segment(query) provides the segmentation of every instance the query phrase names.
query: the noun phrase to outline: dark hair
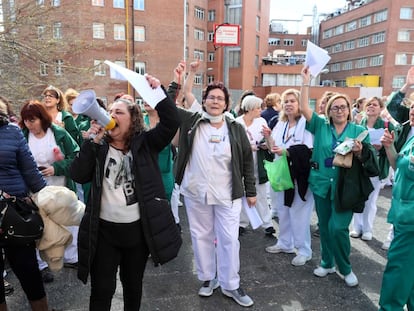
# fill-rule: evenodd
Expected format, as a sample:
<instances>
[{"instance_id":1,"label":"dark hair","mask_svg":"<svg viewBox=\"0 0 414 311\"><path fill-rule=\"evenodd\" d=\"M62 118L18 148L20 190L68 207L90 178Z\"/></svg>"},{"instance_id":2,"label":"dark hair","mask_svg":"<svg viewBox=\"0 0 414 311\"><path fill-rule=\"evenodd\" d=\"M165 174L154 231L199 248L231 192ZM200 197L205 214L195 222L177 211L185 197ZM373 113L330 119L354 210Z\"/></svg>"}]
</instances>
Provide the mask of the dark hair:
<instances>
[{"instance_id":1,"label":"dark hair","mask_svg":"<svg viewBox=\"0 0 414 311\"><path fill-rule=\"evenodd\" d=\"M48 113L44 105L37 100L28 100L23 106L20 113L21 115L21 119L19 123L19 125L22 129L26 129L27 128L25 124L24 123L25 120L30 120L35 118L39 118L41 122L42 129L46 132L49 127L51 127L52 122L52 118Z\"/></svg>"},{"instance_id":2,"label":"dark hair","mask_svg":"<svg viewBox=\"0 0 414 311\"><path fill-rule=\"evenodd\" d=\"M114 97L114 101L116 101L124 95L126 94L123 92L119 92L121 93L117 93Z\"/></svg>"},{"instance_id":3,"label":"dark hair","mask_svg":"<svg viewBox=\"0 0 414 311\"><path fill-rule=\"evenodd\" d=\"M122 103L126 104L127 107L131 117L131 124L126 139L125 146L126 150L130 150L130 144L133 136L137 133L144 131L145 127L145 125L140 107L134 103L127 99L122 98L118 98L112 105L118 102L122 102ZM107 141L111 143L112 139L110 136L107 136Z\"/></svg>"},{"instance_id":4,"label":"dark hair","mask_svg":"<svg viewBox=\"0 0 414 311\"><path fill-rule=\"evenodd\" d=\"M225 98L225 103L226 105L224 110L223 113L228 109L230 102L230 97L227 88L225 87L223 82L213 82L209 84L208 84L204 92L203 91L203 95L202 99L203 105L202 109L205 111L205 109L204 104L210 91L214 90L215 89L219 89L223 91Z\"/></svg>"}]
</instances>

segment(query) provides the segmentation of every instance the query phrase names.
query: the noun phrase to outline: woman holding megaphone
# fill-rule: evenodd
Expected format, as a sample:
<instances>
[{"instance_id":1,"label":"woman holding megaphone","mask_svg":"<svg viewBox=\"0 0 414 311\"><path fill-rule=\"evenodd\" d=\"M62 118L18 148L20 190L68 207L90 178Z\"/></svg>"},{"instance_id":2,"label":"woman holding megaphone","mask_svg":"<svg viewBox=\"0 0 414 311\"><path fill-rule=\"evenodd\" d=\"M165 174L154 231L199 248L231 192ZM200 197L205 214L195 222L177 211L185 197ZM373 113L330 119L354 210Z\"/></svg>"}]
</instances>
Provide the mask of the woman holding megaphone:
<instances>
[{"instance_id":1,"label":"woman holding megaphone","mask_svg":"<svg viewBox=\"0 0 414 311\"><path fill-rule=\"evenodd\" d=\"M149 254L156 265L166 263L176 256L182 242L167 200L158 165L158 153L169 144L178 128L179 124L177 109L171 99L167 96L156 105L160 121L154 128L146 131L140 107L126 99L119 98L110 106L109 113L116 123L114 128L107 130L97 122L93 121L88 132L90 139L85 140L78 155L73 162L71 168L71 177L78 183L92 182L91 192L79 230L78 248L79 252L78 278L86 284L89 274L91 277L90 310L110 310L112 298L116 288L116 276L119 266L120 278L123 288L124 310L139 310L142 293L142 281L146 264ZM160 81L152 76L145 76L152 89L160 87ZM154 232L158 233L155 239Z\"/></svg>"}]
</instances>

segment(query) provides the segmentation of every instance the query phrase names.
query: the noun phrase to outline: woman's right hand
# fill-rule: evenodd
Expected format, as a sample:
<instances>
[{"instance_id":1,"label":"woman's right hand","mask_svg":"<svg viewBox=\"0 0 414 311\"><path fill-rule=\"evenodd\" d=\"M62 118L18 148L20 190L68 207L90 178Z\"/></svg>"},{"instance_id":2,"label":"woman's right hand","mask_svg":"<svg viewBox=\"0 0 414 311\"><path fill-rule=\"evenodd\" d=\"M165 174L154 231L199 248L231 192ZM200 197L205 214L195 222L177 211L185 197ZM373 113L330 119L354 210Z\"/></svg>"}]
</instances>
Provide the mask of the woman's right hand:
<instances>
[{"instance_id":1,"label":"woman's right hand","mask_svg":"<svg viewBox=\"0 0 414 311\"><path fill-rule=\"evenodd\" d=\"M87 132L87 137L92 138L94 142L98 144L101 140L105 134L105 130L97 121L93 120L91 120L91 125Z\"/></svg>"}]
</instances>

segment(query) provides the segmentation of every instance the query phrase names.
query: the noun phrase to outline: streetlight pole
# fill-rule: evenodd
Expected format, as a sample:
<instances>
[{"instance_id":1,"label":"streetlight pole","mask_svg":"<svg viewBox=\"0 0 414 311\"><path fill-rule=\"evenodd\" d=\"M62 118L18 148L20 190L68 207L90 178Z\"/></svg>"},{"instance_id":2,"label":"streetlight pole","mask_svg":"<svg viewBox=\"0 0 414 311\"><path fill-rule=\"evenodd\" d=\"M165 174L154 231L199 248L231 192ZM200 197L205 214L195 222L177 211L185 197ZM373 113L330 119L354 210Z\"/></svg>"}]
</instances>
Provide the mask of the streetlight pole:
<instances>
[{"instance_id":1,"label":"streetlight pole","mask_svg":"<svg viewBox=\"0 0 414 311\"><path fill-rule=\"evenodd\" d=\"M223 54L223 82L226 88L229 89L229 48L228 46L224 46ZM224 0L225 12L225 21L228 22L229 22L229 15L230 17L229 11L229 7L231 3L231 0Z\"/></svg>"}]
</instances>

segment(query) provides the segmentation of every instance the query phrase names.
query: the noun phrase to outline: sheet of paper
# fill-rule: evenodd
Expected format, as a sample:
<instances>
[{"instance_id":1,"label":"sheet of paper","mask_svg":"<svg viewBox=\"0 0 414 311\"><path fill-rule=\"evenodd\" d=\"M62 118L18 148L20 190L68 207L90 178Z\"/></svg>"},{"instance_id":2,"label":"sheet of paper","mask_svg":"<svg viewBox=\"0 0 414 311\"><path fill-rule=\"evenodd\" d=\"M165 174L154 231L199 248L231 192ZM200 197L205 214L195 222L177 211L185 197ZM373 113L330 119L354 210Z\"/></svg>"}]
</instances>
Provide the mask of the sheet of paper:
<instances>
[{"instance_id":1,"label":"sheet of paper","mask_svg":"<svg viewBox=\"0 0 414 311\"><path fill-rule=\"evenodd\" d=\"M378 128L380 129L369 129L368 131L370 139L370 143L373 145L381 145L381 137L382 137L384 133L384 129L382 128Z\"/></svg>"},{"instance_id":2,"label":"sheet of paper","mask_svg":"<svg viewBox=\"0 0 414 311\"><path fill-rule=\"evenodd\" d=\"M321 48L310 41L308 41L307 44L306 56L305 65L308 65L312 76L315 77L322 71L327 64L331 58L328 54L327 51Z\"/></svg>"},{"instance_id":3,"label":"sheet of paper","mask_svg":"<svg viewBox=\"0 0 414 311\"><path fill-rule=\"evenodd\" d=\"M255 206L251 207L247 204L247 201L245 197L242 197L242 204L249 219L252 229L256 229L262 225L264 223L263 222L259 215Z\"/></svg>"},{"instance_id":4,"label":"sheet of paper","mask_svg":"<svg viewBox=\"0 0 414 311\"><path fill-rule=\"evenodd\" d=\"M110 67L110 77L113 79L128 81L140 95L146 103L147 103L153 108L162 100L167 96L161 87L155 89L151 88L144 76L107 60L106 59L104 63Z\"/></svg>"}]
</instances>

